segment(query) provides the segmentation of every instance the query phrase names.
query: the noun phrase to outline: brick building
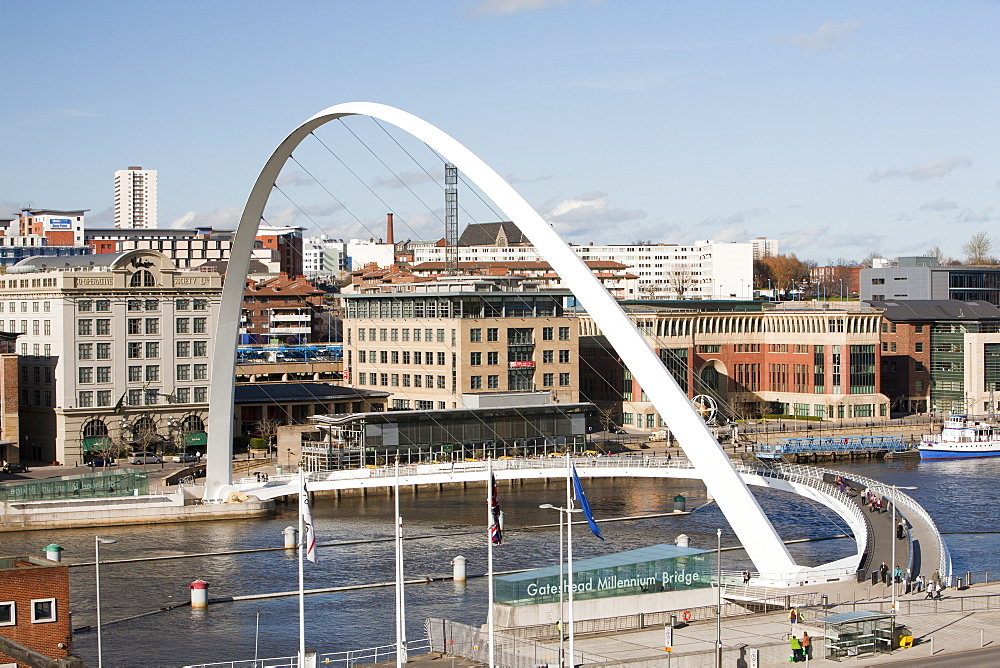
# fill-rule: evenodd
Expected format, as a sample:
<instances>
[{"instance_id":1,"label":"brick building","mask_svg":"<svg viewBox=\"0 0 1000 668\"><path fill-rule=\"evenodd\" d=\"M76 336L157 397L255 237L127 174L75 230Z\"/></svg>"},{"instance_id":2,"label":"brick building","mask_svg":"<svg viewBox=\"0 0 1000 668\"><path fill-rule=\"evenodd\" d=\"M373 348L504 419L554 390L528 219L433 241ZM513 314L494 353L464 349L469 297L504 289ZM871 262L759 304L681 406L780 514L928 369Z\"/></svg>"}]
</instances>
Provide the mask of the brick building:
<instances>
[{"instance_id":1,"label":"brick building","mask_svg":"<svg viewBox=\"0 0 1000 668\"><path fill-rule=\"evenodd\" d=\"M889 400L879 392L880 313L873 309L847 311L826 309L739 311L703 311L637 308L629 309L629 315L689 398L708 394L721 405L725 418L732 419L767 414L777 414L833 420L859 418L882 420L889 418ZM621 423L643 429L657 429L665 424L630 372L619 363L611 382L621 384ZM605 390L610 372L605 360L597 360L597 354L614 352L601 344L603 338L590 316L582 315L579 323L583 345L591 354L581 358L582 387L595 392ZM584 392L582 399L601 403L600 398Z\"/></svg>"},{"instance_id":2,"label":"brick building","mask_svg":"<svg viewBox=\"0 0 1000 668\"><path fill-rule=\"evenodd\" d=\"M69 656L72 642L68 566L29 556L0 557L0 634L28 650L55 659ZM17 657L0 652L0 666L14 662L16 666L41 665L27 663L24 655ZM20 648L9 648L12 652Z\"/></svg>"},{"instance_id":3,"label":"brick building","mask_svg":"<svg viewBox=\"0 0 1000 668\"><path fill-rule=\"evenodd\" d=\"M313 340L313 330L323 322L323 308L325 293L303 278L290 278L286 274L259 281L249 280L244 294L240 330L245 343L308 343Z\"/></svg>"}]
</instances>

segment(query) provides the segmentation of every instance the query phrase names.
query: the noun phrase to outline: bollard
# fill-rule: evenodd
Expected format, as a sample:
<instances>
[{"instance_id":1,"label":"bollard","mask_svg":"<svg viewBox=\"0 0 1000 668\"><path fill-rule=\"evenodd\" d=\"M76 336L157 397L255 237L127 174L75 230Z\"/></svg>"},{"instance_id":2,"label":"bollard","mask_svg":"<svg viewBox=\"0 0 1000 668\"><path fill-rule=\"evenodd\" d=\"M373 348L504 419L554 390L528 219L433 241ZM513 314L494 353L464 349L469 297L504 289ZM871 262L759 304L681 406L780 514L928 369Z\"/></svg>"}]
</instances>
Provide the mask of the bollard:
<instances>
[{"instance_id":1,"label":"bollard","mask_svg":"<svg viewBox=\"0 0 1000 668\"><path fill-rule=\"evenodd\" d=\"M680 547L685 547L683 548L689 547L689 536L685 534L679 534L675 540L676 545Z\"/></svg>"},{"instance_id":2,"label":"bollard","mask_svg":"<svg viewBox=\"0 0 1000 668\"><path fill-rule=\"evenodd\" d=\"M957 590L962 590L963 586L963 579L958 577L957 582Z\"/></svg>"},{"instance_id":3,"label":"bollard","mask_svg":"<svg viewBox=\"0 0 1000 668\"><path fill-rule=\"evenodd\" d=\"M46 559L53 562L61 562L62 553L65 549L57 544L53 543L43 548Z\"/></svg>"},{"instance_id":4,"label":"bollard","mask_svg":"<svg viewBox=\"0 0 1000 668\"><path fill-rule=\"evenodd\" d=\"M466 557L459 555L452 559L453 571L453 580L457 582L465 582L467 578L466 569Z\"/></svg>"},{"instance_id":5,"label":"bollard","mask_svg":"<svg viewBox=\"0 0 1000 668\"><path fill-rule=\"evenodd\" d=\"M295 549L298 544L298 531L296 527L288 526L283 530L284 544L283 543L285 549Z\"/></svg>"},{"instance_id":6,"label":"bollard","mask_svg":"<svg viewBox=\"0 0 1000 668\"><path fill-rule=\"evenodd\" d=\"M822 605L823 609L828 609L829 607L829 597L827 594L823 594L822 597Z\"/></svg>"},{"instance_id":7,"label":"bollard","mask_svg":"<svg viewBox=\"0 0 1000 668\"><path fill-rule=\"evenodd\" d=\"M209 583L204 581L199 578L189 585L191 600L191 607L194 609L203 609L207 607L208 603L208 591Z\"/></svg>"}]
</instances>

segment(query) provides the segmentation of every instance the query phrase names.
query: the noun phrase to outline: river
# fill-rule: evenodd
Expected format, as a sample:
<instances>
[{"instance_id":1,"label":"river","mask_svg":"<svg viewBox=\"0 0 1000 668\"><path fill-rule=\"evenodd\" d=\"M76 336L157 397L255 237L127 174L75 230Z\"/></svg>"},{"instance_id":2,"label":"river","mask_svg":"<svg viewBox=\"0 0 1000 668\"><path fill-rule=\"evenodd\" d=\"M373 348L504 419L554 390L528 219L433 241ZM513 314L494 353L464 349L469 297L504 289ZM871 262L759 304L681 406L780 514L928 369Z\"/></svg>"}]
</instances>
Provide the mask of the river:
<instances>
[{"instance_id":1,"label":"river","mask_svg":"<svg viewBox=\"0 0 1000 668\"><path fill-rule=\"evenodd\" d=\"M297 586L297 563L290 551L101 565L104 665L109 666L180 666L191 663L253 658L257 615L260 619L259 652L261 657L294 655L297 647L297 601L296 597L214 604L202 612L185 607L119 623L110 622L188 599L188 583L200 577L210 583L210 597L292 590ZM897 485L918 487L909 493L925 506L945 533L953 555L956 572L1000 568L1000 546L993 518L1000 459L924 462L905 460L889 463L843 463L838 467ZM717 527L723 528L723 547L738 543L715 504L706 505L703 485L694 481L643 479L594 480L583 483L597 518L625 517L669 511L676 493L686 496L691 515L602 524L606 542L597 541L585 527L574 529L574 556L579 559L672 541L681 533L689 535L692 547L715 549ZM66 563L93 561L94 534L114 538L119 542L102 547L102 560L281 546L283 528L297 523L294 505L270 519L0 534L4 554L42 554L42 547L53 542L63 545ZM406 536L430 536L405 542L406 579L451 574L450 559L460 554L469 558L469 575L486 572L484 487L401 496ZM307 645L324 653L394 643L393 587L306 597ZM539 484L499 488L506 519L505 543L494 551L497 571L548 565L558 562L558 528L524 529L558 521L555 512L538 509L539 504L565 501L564 488ZM365 498L318 496L313 508L319 543L392 538L392 500L381 494ZM312 588L390 581L393 577L393 545L389 541L319 548L319 563L305 565L305 587ZM462 585L448 581L406 587L408 638L424 637L423 619L434 616L482 624L486 613L486 580L480 577ZM828 510L784 493L760 492L757 498L784 538L819 538L845 533L846 525ZM74 627L94 624L95 587L93 567L71 568L71 604ZM850 540L831 540L792 546L791 551L800 563L823 563L852 553ZM74 636L74 653L96 665L96 634L89 632ZM752 567L740 550L723 555L724 569Z\"/></svg>"}]
</instances>

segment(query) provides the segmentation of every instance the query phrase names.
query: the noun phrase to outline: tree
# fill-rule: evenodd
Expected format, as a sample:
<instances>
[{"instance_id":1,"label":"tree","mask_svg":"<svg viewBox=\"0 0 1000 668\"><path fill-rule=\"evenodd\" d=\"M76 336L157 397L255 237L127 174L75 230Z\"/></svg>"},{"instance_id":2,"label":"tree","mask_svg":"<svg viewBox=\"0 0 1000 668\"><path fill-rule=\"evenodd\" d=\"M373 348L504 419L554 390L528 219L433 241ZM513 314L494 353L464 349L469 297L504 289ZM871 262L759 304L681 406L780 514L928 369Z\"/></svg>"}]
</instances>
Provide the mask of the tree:
<instances>
[{"instance_id":1,"label":"tree","mask_svg":"<svg viewBox=\"0 0 1000 668\"><path fill-rule=\"evenodd\" d=\"M870 268L873 266L874 260L883 258L877 251L872 251L861 260L860 266Z\"/></svg>"},{"instance_id":2,"label":"tree","mask_svg":"<svg viewBox=\"0 0 1000 668\"><path fill-rule=\"evenodd\" d=\"M777 255L760 260L766 264L775 287L783 291L791 291L802 281L809 277L809 268L808 263L799 260L794 253L789 255Z\"/></svg>"},{"instance_id":3,"label":"tree","mask_svg":"<svg viewBox=\"0 0 1000 668\"><path fill-rule=\"evenodd\" d=\"M996 258L990 255L993 244L987 232L981 231L972 236L967 242L962 245L961 249L967 260L967 264L974 265L990 265L997 264Z\"/></svg>"},{"instance_id":4,"label":"tree","mask_svg":"<svg viewBox=\"0 0 1000 668\"><path fill-rule=\"evenodd\" d=\"M275 442L274 440L279 428L285 423L273 417L267 416L257 421L257 430L261 437L266 441L268 454L274 450Z\"/></svg>"},{"instance_id":5,"label":"tree","mask_svg":"<svg viewBox=\"0 0 1000 668\"><path fill-rule=\"evenodd\" d=\"M695 280L690 271L681 270L672 272L669 278L669 283L678 300L684 299L684 295L693 284Z\"/></svg>"},{"instance_id":6,"label":"tree","mask_svg":"<svg viewBox=\"0 0 1000 668\"><path fill-rule=\"evenodd\" d=\"M939 246L935 245L924 252L925 257L936 257L939 265L942 266L948 265L952 259L946 256Z\"/></svg>"}]
</instances>

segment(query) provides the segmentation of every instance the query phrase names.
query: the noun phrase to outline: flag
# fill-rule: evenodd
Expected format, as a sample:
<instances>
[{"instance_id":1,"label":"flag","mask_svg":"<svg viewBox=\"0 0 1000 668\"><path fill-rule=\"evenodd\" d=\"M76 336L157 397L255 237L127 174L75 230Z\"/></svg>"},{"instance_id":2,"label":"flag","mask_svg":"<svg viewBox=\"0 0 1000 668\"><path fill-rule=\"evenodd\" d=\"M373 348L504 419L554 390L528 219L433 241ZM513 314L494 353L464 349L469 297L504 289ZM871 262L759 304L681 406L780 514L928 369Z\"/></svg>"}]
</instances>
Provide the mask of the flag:
<instances>
[{"instance_id":1,"label":"flag","mask_svg":"<svg viewBox=\"0 0 1000 668\"><path fill-rule=\"evenodd\" d=\"M596 537L603 541L604 540L600 529L595 521L581 483L574 465L572 469L573 494L572 499L579 502L592 532Z\"/></svg>"},{"instance_id":2,"label":"flag","mask_svg":"<svg viewBox=\"0 0 1000 668\"><path fill-rule=\"evenodd\" d=\"M502 539L501 512L499 502L497 485L495 477L491 471L490 478L490 539L492 544L498 545L502 544Z\"/></svg>"},{"instance_id":3,"label":"flag","mask_svg":"<svg viewBox=\"0 0 1000 668\"><path fill-rule=\"evenodd\" d=\"M306 558L313 563L317 563L316 542L315 533L308 494L304 479L300 495L300 510L303 520L303 534L302 539L306 549Z\"/></svg>"},{"instance_id":4,"label":"flag","mask_svg":"<svg viewBox=\"0 0 1000 668\"><path fill-rule=\"evenodd\" d=\"M127 392L123 392L123 393L116 404L114 410L114 414L121 414L126 396Z\"/></svg>"}]
</instances>

